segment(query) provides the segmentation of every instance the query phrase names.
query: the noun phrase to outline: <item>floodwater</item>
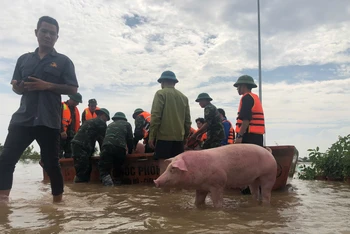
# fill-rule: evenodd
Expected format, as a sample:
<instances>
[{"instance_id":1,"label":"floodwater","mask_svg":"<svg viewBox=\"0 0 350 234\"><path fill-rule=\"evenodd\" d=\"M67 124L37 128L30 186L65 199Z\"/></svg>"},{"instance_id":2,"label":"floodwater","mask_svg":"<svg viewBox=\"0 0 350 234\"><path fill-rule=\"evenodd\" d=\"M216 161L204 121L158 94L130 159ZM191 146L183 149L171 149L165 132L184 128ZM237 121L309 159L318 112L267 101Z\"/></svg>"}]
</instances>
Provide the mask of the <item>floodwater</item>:
<instances>
[{"instance_id":1,"label":"floodwater","mask_svg":"<svg viewBox=\"0 0 350 234\"><path fill-rule=\"evenodd\" d=\"M98 184L65 184L64 202L60 204L52 204L49 184L42 183L42 174L41 167L36 164L23 164L19 163L16 169L11 199L8 204L0 204L0 233L190 233L316 233L350 233L350 185L341 182L305 181L294 179L290 182L292 186L289 191L273 192L271 206L263 207L255 204L249 195L241 195L233 192L225 194L225 205L223 209L217 210L212 208L210 199L208 198L206 207L199 209L194 206L194 191L179 191L163 194L161 190L151 186L145 186L131 185L105 188Z\"/></svg>"}]
</instances>

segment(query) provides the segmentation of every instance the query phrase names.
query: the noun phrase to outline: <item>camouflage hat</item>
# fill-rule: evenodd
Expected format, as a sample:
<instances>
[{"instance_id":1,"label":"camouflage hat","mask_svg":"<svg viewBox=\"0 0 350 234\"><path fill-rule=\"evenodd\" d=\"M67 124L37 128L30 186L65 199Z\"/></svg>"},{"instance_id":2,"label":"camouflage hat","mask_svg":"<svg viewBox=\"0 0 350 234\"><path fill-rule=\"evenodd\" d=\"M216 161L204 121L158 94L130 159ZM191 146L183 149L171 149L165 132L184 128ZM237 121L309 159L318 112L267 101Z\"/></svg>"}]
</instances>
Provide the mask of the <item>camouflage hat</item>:
<instances>
[{"instance_id":1,"label":"camouflage hat","mask_svg":"<svg viewBox=\"0 0 350 234\"><path fill-rule=\"evenodd\" d=\"M205 100L205 99L210 101L214 100L208 95L210 94L204 93L200 93L195 101L198 102L201 100Z\"/></svg>"},{"instance_id":2,"label":"camouflage hat","mask_svg":"<svg viewBox=\"0 0 350 234\"><path fill-rule=\"evenodd\" d=\"M254 81L254 80L251 76L247 75L243 75L241 76L240 76L235 84L232 86L237 87L238 87L238 85L242 84L246 84L251 85L252 88L256 88L257 86Z\"/></svg>"},{"instance_id":3,"label":"camouflage hat","mask_svg":"<svg viewBox=\"0 0 350 234\"><path fill-rule=\"evenodd\" d=\"M176 84L178 81L174 72L170 71L164 71L161 75L161 77L157 80L160 84L163 80L175 81Z\"/></svg>"},{"instance_id":4,"label":"camouflage hat","mask_svg":"<svg viewBox=\"0 0 350 234\"><path fill-rule=\"evenodd\" d=\"M88 104L93 104L97 105L97 103L96 99L90 99L88 102Z\"/></svg>"},{"instance_id":5,"label":"camouflage hat","mask_svg":"<svg viewBox=\"0 0 350 234\"><path fill-rule=\"evenodd\" d=\"M108 110L104 108L99 108L101 109L95 110L95 112L98 116L101 112L107 115L109 121L110 119L110 115Z\"/></svg>"},{"instance_id":6,"label":"camouflage hat","mask_svg":"<svg viewBox=\"0 0 350 234\"><path fill-rule=\"evenodd\" d=\"M137 115L144 111L142 108L139 108L135 109L133 115L131 116L135 119Z\"/></svg>"},{"instance_id":7,"label":"camouflage hat","mask_svg":"<svg viewBox=\"0 0 350 234\"><path fill-rule=\"evenodd\" d=\"M116 112L112 118L112 120L119 119L123 119L127 121L127 119L124 113L122 112Z\"/></svg>"},{"instance_id":8,"label":"camouflage hat","mask_svg":"<svg viewBox=\"0 0 350 234\"><path fill-rule=\"evenodd\" d=\"M82 95L79 93L75 93L77 94L68 95L69 98L79 103L82 103Z\"/></svg>"}]
</instances>

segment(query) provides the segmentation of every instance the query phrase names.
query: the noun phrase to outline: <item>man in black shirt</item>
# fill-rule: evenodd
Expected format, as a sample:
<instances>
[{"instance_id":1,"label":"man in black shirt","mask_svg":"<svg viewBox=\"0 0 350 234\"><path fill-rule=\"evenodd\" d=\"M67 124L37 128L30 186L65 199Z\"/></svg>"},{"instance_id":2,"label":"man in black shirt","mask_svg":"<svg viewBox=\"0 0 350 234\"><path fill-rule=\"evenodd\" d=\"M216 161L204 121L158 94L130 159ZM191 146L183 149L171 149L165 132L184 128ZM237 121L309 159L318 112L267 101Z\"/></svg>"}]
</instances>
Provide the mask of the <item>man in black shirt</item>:
<instances>
[{"instance_id":1,"label":"man in black shirt","mask_svg":"<svg viewBox=\"0 0 350 234\"><path fill-rule=\"evenodd\" d=\"M242 95L239 106L236 127L236 134L235 144L242 143L249 143L259 145L263 147L263 135L265 132L265 125L263 108L259 98L257 95L251 92L252 88L256 88L257 86L254 81L252 77L247 75L242 75L244 76L239 77L237 81L234 85L237 89L239 95ZM250 194L250 190L249 187L240 189L242 194Z\"/></svg>"},{"instance_id":2,"label":"man in black shirt","mask_svg":"<svg viewBox=\"0 0 350 234\"><path fill-rule=\"evenodd\" d=\"M265 125L263 108L259 98L257 95L251 92L252 88L256 88L257 86L254 82L253 77L246 75L242 75L244 76L239 77L237 81L234 85L234 87L237 87L238 93L240 95L242 95L239 106L236 127L236 134L237 132L235 143L250 143L258 145L263 146L263 135L265 132Z\"/></svg>"},{"instance_id":3,"label":"man in black shirt","mask_svg":"<svg viewBox=\"0 0 350 234\"><path fill-rule=\"evenodd\" d=\"M16 165L24 150L36 139L40 147L41 155L41 161L45 170L50 178L53 201L58 202L62 201L63 187L63 179L59 163L60 134L61 122L61 94L73 94L77 93L78 84L73 63L67 56L57 53L54 46L58 38L59 27L56 20L48 16L44 16L39 19L35 32L39 46L34 52L23 54L17 61L12 80L11 82L13 91L17 94L21 95L21 103L19 108L13 115L9 125L7 138L0 156L0 200L8 200L13 181L13 173Z\"/></svg>"}]
</instances>

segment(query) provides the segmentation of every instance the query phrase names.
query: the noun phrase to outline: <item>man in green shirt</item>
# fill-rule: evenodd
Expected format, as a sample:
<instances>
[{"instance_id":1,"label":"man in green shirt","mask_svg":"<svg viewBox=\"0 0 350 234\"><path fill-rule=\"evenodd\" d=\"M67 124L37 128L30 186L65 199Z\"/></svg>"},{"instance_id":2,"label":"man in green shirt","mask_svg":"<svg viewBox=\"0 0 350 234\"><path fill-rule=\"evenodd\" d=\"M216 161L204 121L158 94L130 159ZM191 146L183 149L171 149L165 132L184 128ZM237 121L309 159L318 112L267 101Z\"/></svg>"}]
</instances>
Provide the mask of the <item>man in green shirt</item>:
<instances>
[{"instance_id":1,"label":"man in green shirt","mask_svg":"<svg viewBox=\"0 0 350 234\"><path fill-rule=\"evenodd\" d=\"M149 141L150 147L155 149L155 158L158 159L166 159L174 157L184 151L184 143L190 131L191 123L190 111L188 99L185 95L176 89L175 90L175 85L178 81L175 75L172 71L164 71L158 81L161 85L162 89L156 92L154 98L151 111L151 117ZM166 169L163 164L163 160L160 160L160 174Z\"/></svg>"}]
</instances>

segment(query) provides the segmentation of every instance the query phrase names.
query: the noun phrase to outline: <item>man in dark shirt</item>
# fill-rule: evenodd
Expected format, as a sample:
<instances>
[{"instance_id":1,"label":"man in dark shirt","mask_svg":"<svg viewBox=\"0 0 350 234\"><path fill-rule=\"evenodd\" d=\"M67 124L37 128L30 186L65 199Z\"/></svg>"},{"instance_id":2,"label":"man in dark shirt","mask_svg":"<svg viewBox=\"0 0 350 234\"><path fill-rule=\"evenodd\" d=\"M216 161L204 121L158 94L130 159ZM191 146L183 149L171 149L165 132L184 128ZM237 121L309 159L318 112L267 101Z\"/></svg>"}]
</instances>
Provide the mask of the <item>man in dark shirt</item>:
<instances>
[{"instance_id":1,"label":"man in dark shirt","mask_svg":"<svg viewBox=\"0 0 350 234\"><path fill-rule=\"evenodd\" d=\"M238 112L236 127L236 134L237 132L235 143L250 143L259 145L263 147L263 135L265 131L264 112L259 97L255 94L251 92L252 88L256 88L257 86L254 82L253 78L249 76L245 75L240 77L234 85L237 89L239 95L242 95Z\"/></svg>"},{"instance_id":2,"label":"man in dark shirt","mask_svg":"<svg viewBox=\"0 0 350 234\"><path fill-rule=\"evenodd\" d=\"M89 182L92 166L90 162L90 158L94 152L94 147L97 140L99 144L101 150L107 127L106 122L110 120L109 112L106 108L102 108L95 111L98 117L85 121L81 126L71 142L72 152L72 156L74 159L74 165L76 173L74 180L75 183L82 183Z\"/></svg>"},{"instance_id":3,"label":"man in dark shirt","mask_svg":"<svg viewBox=\"0 0 350 234\"><path fill-rule=\"evenodd\" d=\"M198 95L196 100L203 109L204 107L204 116L205 122L200 129L195 132L191 137L191 139L197 139L197 137L207 131L207 138L201 148L206 149L213 148L221 146L221 140L225 139L225 135L223 125L221 120L220 115L216 107L211 103L212 99L207 93L202 93Z\"/></svg>"},{"instance_id":4,"label":"man in dark shirt","mask_svg":"<svg viewBox=\"0 0 350 234\"><path fill-rule=\"evenodd\" d=\"M252 88L256 88L257 86L254 81L252 77L247 75L242 75L244 76L239 77L237 81L234 85L237 89L239 95L242 95L239 106L236 127L236 137L235 144L240 143L247 143L259 145L263 147L263 135L265 131L264 112L259 97L255 94L251 92ZM249 187L240 189L242 194L250 194L250 190Z\"/></svg>"},{"instance_id":5,"label":"man in dark shirt","mask_svg":"<svg viewBox=\"0 0 350 234\"><path fill-rule=\"evenodd\" d=\"M61 122L61 94L73 94L77 93L78 84L73 63L67 56L57 53L54 46L58 38L59 27L56 20L48 16L44 16L39 19L35 32L39 46L34 52L23 54L17 61L12 80L11 82L13 91L17 94L22 95L20 107L13 115L9 124L8 133L3 150L0 156L0 198L7 200L12 187L13 175L15 166L25 149L36 139L40 147L42 165L50 178L51 184L51 188L54 202L60 202L62 199L63 189L64 185L59 163L60 134Z\"/></svg>"}]
</instances>

